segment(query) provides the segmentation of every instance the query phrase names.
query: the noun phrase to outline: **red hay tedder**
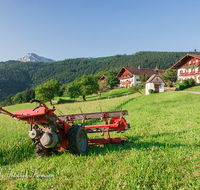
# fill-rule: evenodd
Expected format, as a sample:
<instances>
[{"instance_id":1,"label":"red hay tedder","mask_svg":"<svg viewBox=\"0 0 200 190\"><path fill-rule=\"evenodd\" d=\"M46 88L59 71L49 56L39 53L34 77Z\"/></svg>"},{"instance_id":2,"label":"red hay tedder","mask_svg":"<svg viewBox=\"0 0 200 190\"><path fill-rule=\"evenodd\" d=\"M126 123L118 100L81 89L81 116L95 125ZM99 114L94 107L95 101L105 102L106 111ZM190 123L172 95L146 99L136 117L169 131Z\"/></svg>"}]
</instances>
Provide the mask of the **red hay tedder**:
<instances>
[{"instance_id":1,"label":"red hay tedder","mask_svg":"<svg viewBox=\"0 0 200 190\"><path fill-rule=\"evenodd\" d=\"M36 148L36 153L40 156L50 156L53 152L53 151L69 149L72 154L78 155L82 153L87 153L89 145L94 145L112 143L121 143L123 144L125 140L122 138L111 138L109 132L113 131L117 131L122 133L126 130L130 129L130 125L126 122L123 116L128 114L127 110L115 111L102 112L90 113L85 113L69 115L63 115L57 116L54 114L55 108L50 109L40 100L31 100L30 103L36 102L40 105L32 109L23 110L19 111L16 111L15 114L9 112L0 107L0 111L4 112L15 118L22 120L26 120L30 127L29 136L33 141ZM104 120L104 124L100 125L83 126L79 124L78 125L73 122L76 120L82 120L83 124L84 121L91 119L99 119ZM98 133L100 132L103 137L105 131L107 133L107 138L93 139L88 139L87 133ZM110 118L110 125L108 122L108 118ZM42 127L37 126L41 125Z\"/></svg>"}]
</instances>

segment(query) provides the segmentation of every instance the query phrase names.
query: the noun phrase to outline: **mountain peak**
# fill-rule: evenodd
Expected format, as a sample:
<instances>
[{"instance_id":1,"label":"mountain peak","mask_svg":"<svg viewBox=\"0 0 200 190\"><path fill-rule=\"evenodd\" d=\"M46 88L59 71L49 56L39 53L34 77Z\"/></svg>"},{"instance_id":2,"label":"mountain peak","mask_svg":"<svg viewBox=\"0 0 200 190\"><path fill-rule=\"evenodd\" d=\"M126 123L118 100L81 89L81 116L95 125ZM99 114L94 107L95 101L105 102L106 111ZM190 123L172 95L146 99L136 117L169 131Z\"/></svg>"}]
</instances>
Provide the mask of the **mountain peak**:
<instances>
[{"instance_id":1,"label":"mountain peak","mask_svg":"<svg viewBox=\"0 0 200 190\"><path fill-rule=\"evenodd\" d=\"M54 60L40 56L36 55L38 54L32 53L27 53L26 56L22 57L24 58L19 58L18 61L25 62L53 62L56 60Z\"/></svg>"}]
</instances>

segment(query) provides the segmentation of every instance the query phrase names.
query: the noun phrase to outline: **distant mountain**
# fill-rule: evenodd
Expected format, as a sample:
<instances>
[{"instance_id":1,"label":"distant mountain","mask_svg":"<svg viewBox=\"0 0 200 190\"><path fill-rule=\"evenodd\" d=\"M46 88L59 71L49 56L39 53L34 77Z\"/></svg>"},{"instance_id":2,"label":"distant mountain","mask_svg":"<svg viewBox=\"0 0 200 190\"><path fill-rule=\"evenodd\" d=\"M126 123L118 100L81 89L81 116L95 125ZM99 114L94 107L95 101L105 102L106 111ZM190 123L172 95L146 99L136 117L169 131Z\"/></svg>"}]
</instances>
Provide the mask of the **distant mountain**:
<instances>
[{"instance_id":1,"label":"distant mountain","mask_svg":"<svg viewBox=\"0 0 200 190\"><path fill-rule=\"evenodd\" d=\"M27 53L26 56L22 57L24 58L19 58L18 61L25 62L54 62L55 60L50 59L40 56L36 55L38 54L31 53Z\"/></svg>"}]
</instances>

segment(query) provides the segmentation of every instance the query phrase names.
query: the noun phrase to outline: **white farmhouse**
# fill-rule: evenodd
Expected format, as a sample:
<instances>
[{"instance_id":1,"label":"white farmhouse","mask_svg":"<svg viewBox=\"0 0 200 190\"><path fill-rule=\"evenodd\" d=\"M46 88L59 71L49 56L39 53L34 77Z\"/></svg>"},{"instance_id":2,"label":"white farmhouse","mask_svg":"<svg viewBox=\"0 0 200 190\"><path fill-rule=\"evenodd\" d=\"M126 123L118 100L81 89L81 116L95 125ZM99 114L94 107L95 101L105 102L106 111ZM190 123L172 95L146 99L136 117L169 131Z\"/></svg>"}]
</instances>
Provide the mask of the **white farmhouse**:
<instances>
[{"instance_id":1,"label":"white farmhouse","mask_svg":"<svg viewBox=\"0 0 200 190\"><path fill-rule=\"evenodd\" d=\"M118 77L118 78L120 82L119 87L127 87L125 86L129 87L133 85L135 86L138 83L140 83L139 76L141 74L146 74L151 75L155 74L155 69L147 68L142 68L139 66L137 67L122 67L122 68L119 72L116 77ZM158 69L158 72L161 73L165 70L162 69Z\"/></svg>"},{"instance_id":2,"label":"white farmhouse","mask_svg":"<svg viewBox=\"0 0 200 190\"><path fill-rule=\"evenodd\" d=\"M171 67L171 69L177 69L178 72L176 73L178 74L177 79L181 81L185 80L186 79L192 78L198 83L200 83L200 55L192 54L186 54L186 55Z\"/></svg>"}]
</instances>

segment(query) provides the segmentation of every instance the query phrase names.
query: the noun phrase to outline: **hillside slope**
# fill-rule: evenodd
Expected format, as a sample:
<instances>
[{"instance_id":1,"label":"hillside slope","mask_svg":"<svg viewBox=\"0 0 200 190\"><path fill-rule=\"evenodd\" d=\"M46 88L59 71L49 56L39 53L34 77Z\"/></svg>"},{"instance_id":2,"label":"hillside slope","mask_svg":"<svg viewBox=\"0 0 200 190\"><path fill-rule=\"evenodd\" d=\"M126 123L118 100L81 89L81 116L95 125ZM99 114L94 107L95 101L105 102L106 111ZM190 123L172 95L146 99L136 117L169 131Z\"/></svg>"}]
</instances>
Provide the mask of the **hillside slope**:
<instances>
[{"instance_id":1,"label":"hillside slope","mask_svg":"<svg viewBox=\"0 0 200 190\"><path fill-rule=\"evenodd\" d=\"M57 79L61 85L73 81L75 78L80 77L84 74L88 75L97 73L103 70L107 70L111 69L116 70L120 70L122 66L131 66L135 67L139 66L146 68L155 68L157 62L159 69L165 69L169 68L188 52L139 52L132 55L118 55L109 57L95 58L86 58L68 59L61 61L47 63L41 62L24 62L14 61L0 62L0 101L2 101L10 95L12 96L19 92L23 91L27 88L32 88L51 79Z\"/></svg>"},{"instance_id":2,"label":"hillside slope","mask_svg":"<svg viewBox=\"0 0 200 190\"><path fill-rule=\"evenodd\" d=\"M91 146L87 155L75 156L69 154L69 151L61 151L60 153L49 158L38 158L34 151L34 146L28 136L29 125L21 121L17 122L12 118L6 115L0 114L0 132L1 146L0 153L1 175L5 176L1 180L0 189L95 189L200 189L200 184L199 175L200 169L199 165L200 139L199 114L196 108L200 106L200 95L177 92L166 92L142 97L137 94L116 98L96 101L77 103L69 103L56 106L56 113L60 115L60 112L65 114L80 113L80 107L83 112L95 112L100 111L99 103L103 111L120 110L122 103L122 108L128 110L129 115L125 117L126 121L130 123L131 129L122 134L113 132L110 137L124 137L129 140L124 146L118 145L106 145L103 147ZM19 109L32 108L33 104L9 106L7 109L12 112ZM21 172L21 175L25 175L26 171L28 176L23 178L17 177L9 178L10 168L15 175ZM32 177L36 169L38 175L54 176L44 178ZM95 138L103 138L98 133ZM88 125L87 121L84 125Z\"/></svg>"}]
</instances>

